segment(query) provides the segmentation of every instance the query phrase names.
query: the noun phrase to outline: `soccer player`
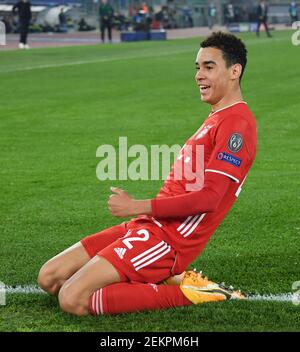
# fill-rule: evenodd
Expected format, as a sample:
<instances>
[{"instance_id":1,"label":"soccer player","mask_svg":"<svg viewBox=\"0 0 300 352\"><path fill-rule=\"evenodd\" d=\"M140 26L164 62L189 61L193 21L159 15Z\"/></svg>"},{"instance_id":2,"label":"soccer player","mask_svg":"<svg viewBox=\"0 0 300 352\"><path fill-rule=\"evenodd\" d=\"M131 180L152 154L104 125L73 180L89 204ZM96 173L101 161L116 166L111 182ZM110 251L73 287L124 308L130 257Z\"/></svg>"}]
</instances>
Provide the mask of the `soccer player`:
<instances>
[{"instance_id":1,"label":"soccer player","mask_svg":"<svg viewBox=\"0 0 300 352\"><path fill-rule=\"evenodd\" d=\"M260 29L261 24L263 24L268 37L271 38L272 36L269 31L268 24L267 25L268 13L269 9L268 5L265 0L261 0L257 7L257 28L256 33L257 37L259 37Z\"/></svg>"},{"instance_id":2,"label":"soccer player","mask_svg":"<svg viewBox=\"0 0 300 352\"><path fill-rule=\"evenodd\" d=\"M19 27L20 33L19 48L22 49L28 49L30 48L28 44L27 43L27 38L29 30L30 22L32 15L31 9L31 5L30 1L26 0L21 0L14 4L14 5L12 9L13 14L17 14L18 12L19 18Z\"/></svg>"},{"instance_id":3,"label":"soccer player","mask_svg":"<svg viewBox=\"0 0 300 352\"><path fill-rule=\"evenodd\" d=\"M247 51L243 42L232 34L218 32L212 34L202 42L196 58L196 72L195 79L200 92L201 100L211 106L211 112L199 129L184 145L168 176L156 198L145 200L134 199L121 189L113 188L108 203L111 214L117 217L137 216L129 221L89 236L45 263L40 271L38 279L40 287L51 294L58 294L60 309L76 315L99 314L112 314L135 311L160 309L244 297L241 293L213 282L202 275L192 271L185 271L188 266L203 250L209 240L236 200L255 157L257 136L255 119L242 97L240 84L247 61ZM199 156L197 146L204 146L204 186L189 192L187 185L192 182L183 176L180 180L175 178L175 167L177 162L196 163ZM191 157L185 158L185 151L192 147Z\"/></svg>"},{"instance_id":4,"label":"soccer player","mask_svg":"<svg viewBox=\"0 0 300 352\"><path fill-rule=\"evenodd\" d=\"M105 41L105 28L106 30L107 28L109 41L111 44L112 40L112 30L114 14L114 10L107 0L101 0L101 2L99 8L100 25L101 39L103 44Z\"/></svg>"}]
</instances>

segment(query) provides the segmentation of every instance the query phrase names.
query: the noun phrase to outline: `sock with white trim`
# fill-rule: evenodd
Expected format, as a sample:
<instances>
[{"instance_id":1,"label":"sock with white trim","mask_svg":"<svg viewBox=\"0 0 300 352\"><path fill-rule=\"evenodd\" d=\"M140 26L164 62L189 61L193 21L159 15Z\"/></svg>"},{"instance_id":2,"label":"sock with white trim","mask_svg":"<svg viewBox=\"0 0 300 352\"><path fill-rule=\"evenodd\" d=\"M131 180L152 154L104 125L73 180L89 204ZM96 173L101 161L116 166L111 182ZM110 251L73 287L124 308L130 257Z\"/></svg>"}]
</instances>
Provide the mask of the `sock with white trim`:
<instances>
[{"instance_id":1,"label":"sock with white trim","mask_svg":"<svg viewBox=\"0 0 300 352\"><path fill-rule=\"evenodd\" d=\"M90 310L92 315L109 314L116 314L141 311L146 310L156 310L172 308L182 306L188 306L194 304L184 296L179 286L162 285L135 283L118 283L116 284L110 285L96 291L90 296Z\"/></svg>"}]
</instances>

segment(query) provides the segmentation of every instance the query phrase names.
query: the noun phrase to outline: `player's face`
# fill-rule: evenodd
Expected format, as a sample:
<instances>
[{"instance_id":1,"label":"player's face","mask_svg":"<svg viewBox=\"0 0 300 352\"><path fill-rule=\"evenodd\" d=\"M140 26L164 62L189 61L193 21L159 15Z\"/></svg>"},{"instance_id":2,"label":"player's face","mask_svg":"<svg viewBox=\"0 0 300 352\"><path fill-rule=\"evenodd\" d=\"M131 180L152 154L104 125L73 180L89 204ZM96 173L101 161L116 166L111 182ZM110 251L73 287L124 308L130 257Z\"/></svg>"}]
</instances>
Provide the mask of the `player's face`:
<instances>
[{"instance_id":1,"label":"player's face","mask_svg":"<svg viewBox=\"0 0 300 352\"><path fill-rule=\"evenodd\" d=\"M201 100L212 105L215 105L223 99L229 93L232 88L231 71L231 67L227 68L221 50L214 48L209 47L207 48L201 48L197 54L196 63L196 72L195 79L198 86L200 90Z\"/></svg>"}]
</instances>

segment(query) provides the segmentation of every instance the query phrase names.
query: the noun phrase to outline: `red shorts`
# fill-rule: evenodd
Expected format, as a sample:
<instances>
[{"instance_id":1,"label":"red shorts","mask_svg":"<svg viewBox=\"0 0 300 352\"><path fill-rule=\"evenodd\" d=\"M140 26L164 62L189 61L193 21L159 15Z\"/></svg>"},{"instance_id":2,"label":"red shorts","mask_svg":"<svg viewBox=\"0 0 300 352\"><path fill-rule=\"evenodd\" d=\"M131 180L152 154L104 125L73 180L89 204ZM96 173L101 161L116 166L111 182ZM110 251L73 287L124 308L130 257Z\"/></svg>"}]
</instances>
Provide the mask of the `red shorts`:
<instances>
[{"instance_id":1,"label":"red shorts","mask_svg":"<svg viewBox=\"0 0 300 352\"><path fill-rule=\"evenodd\" d=\"M130 281L150 283L158 283L171 276L172 267L174 266L176 254L169 244L159 238L157 225L148 222L139 224L124 223L104 230L98 233L88 236L81 240L82 244L91 258L97 255L101 256L108 260L116 269L120 275L121 281Z\"/></svg>"}]
</instances>

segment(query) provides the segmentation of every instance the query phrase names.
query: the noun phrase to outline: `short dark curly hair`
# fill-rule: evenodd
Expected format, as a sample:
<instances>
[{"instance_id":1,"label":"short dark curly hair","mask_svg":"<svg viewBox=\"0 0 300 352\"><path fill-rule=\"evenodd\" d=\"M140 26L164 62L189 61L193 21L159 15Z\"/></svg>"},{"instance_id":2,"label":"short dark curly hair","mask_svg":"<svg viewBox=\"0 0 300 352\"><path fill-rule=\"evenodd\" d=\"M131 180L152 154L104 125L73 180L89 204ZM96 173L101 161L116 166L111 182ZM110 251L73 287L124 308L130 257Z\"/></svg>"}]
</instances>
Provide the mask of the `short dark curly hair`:
<instances>
[{"instance_id":1,"label":"short dark curly hair","mask_svg":"<svg viewBox=\"0 0 300 352\"><path fill-rule=\"evenodd\" d=\"M236 36L232 34L219 31L220 32L214 32L202 42L201 41L200 47L203 48L211 47L216 48L221 50L227 67L229 67L237 63L242 65L242 69L240 78L240 82L243 75L247 62L247 50L244 44L241 39L237 38Z\"/></svg>"}]
</instances>

